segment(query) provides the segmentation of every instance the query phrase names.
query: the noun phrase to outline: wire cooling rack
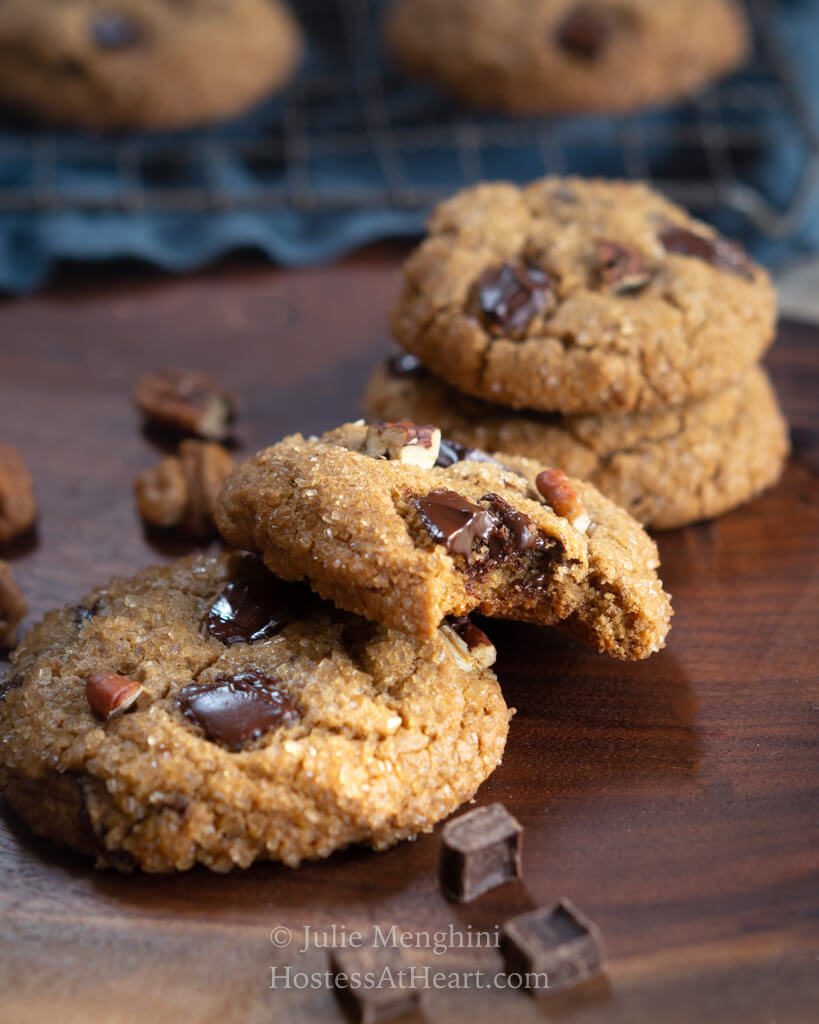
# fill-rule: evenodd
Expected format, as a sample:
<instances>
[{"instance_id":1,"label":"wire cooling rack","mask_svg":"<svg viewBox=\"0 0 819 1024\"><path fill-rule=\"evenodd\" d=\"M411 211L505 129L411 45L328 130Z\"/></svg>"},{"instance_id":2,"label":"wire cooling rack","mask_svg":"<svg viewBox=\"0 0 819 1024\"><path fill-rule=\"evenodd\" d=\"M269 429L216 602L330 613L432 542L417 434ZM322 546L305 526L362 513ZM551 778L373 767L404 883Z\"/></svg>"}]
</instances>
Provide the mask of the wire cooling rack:
<instances>
[{"instance_id":1,"label":"wire cooling rack","mask_svg":"<svg viewBox=\"0 0 819 1024\"><path fill-rule=\"evenodd\" d=\"M721 209L739 212L762 234L773 238L794 231L819 187L819 138L773 29L771 0L748 0L755 33L754 60L740 75L713 86L690 101L661 112L622 117L516 119L472 113L455 106L433 89L407 80L388 63L381 34L384 0L304 0L293 3L310 39L310 58L285 97L232 124L182 133L103 137L30 129L0 123L0 211L143 211L288 210L313 212L379 208L423 211L456 189L483 179L527 180L548 173L581 173L649 179L672 197L697 210ZM751 173L770 149L772 137L784 133L796 155L775 197Z\"/></svg>"}]
</instances>

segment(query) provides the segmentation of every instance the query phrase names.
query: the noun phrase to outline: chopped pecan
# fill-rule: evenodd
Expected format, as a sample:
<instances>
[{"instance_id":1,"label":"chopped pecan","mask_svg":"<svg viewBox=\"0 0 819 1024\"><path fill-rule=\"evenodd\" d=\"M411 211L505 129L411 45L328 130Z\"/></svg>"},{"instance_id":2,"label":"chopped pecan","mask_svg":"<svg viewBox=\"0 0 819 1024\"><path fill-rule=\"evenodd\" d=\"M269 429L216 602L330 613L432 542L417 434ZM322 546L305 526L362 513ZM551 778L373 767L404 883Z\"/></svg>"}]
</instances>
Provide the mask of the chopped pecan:
<instances>
[{"instance_id":1,"label":"chopped pecan","mask_svg":"<svg viewBox=\"0 0 819 1024\"><path fill-rule=\"evenodd\" d=\"M597 275L601 284L616 294L626 294L641 290L651 281L652 273L638 250L607 240L600 240L595 243Z\"/></svg>"},{"instance_id":2,"label":"chopped pecan","mask_svg":"<svg viewBox=\"0 0 819 1024\"><path fill-rule=\"evenodd\" d=\"M93 714L105 722L124 713L133 706L144 689L140 683L132 679L113 673L100 672L90 677L86 683L86 697Z\"/></svg>"},{"instance_id":3,"label":"chopped pecan","mask_svg":"<svg viewBox=\"0 0 819 1024\"><path fill-rule=\"evenodd\" d=\"M5 561L0 561L0 648L10 648L16 645L17 626L27 613L28 607L25 597L16 581L9 565Z\"/></svg>"},{"instance_id":4,"label":"chopped pecan","mask_svg":"<svg viewBox=\"0 0 819 1024\"><path fill-rule=\"evenodd\" d=\"M135 493L140 517L151 525L164 528L179 527L194 537L207 538L214 533L216 504L224 482L233 470L235 461L222 446L212 443L189 440L181 443L177 455L164 458L154 467L143 472L135 481Z\"/></svg>"},{"instance_id":5,"label":"chopped pecan","mask_svg":"<svg viewBox=\"0 0 819 1024\"><path fill-rule=\"evenodd\" d=\"M0 444L0 543L8 542L29 530L36 520L37 512L31 475L16 449L6 444Z\"/></svg>"},{"instance_id":6,"label":"chopped pecan","mask_svg":"<svg viewBox=\"0 0 819 1024\"><path fill-rule=\"evenodd\" d=\"M441 442L441 431L436 427L429 425L418 425L409 421L381 422L371 425L368 429L365 445L365 453L376 458L381 457L424 468L433 468L438 458Z\"/></svg>"},{"instance_id":7,"label":"chopped pecan","mask_svg":"<svg viewBox=\"0 0 819 1024\"><path fill-rule=\"evenodd\" d=\"M488 668L496 661L496 650L488 636L465 616L445 621L440 627L440 632L448 644L456 662L461 668L470 669L475 667Z\"/></svg>"},{"instance_id":8,"label":"chopped pecan","mask_svg":"<svg viewBox=\"0 0 819 1024\"><path fill-rule=\"evenodd\" d=\"M558 515L568 520L579 530L585 533L590 525L590 520L581 497L576 490L568 476L562 470L552 468L540 472L535 480L537 489L545 501L554 511Z\"/></svg>"},{"instance_id":9,"label":"chopped pecan","mask_svg":"<svg viewBox=\"0 0 819 1024\"><path fill-rule=\"evenodd\" d=\"M234 411L232 399L211 376L203 372L177 369L166 369L147 374L138 380L134 393L134 401L147 420L180 433L194 435L215 441L224 441L230 437Z\"/></svg>"}]
</instances>

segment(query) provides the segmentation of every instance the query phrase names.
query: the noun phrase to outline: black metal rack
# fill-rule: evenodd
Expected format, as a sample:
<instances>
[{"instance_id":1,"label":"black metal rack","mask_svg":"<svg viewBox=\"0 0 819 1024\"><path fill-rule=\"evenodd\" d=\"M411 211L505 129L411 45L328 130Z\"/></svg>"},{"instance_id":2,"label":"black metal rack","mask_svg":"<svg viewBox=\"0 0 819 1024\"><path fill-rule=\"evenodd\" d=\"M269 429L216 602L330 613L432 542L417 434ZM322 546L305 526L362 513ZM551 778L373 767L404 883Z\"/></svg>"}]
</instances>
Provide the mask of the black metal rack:
<instances>
[{"instance_id":1,"label":"black metal rack","mask_svg":"<svg viewBox=\"0 0 819 1024\"><path fill-rule=\"evenodd\" d=\"M819 136L772 29L771 0L749 0L756 40L754 62L740 75L715 85L673 110L626 117L519 119L469 113L429 89L408 81L389 65L381 37L382 0L303 0L295 5L311 40L311 57L285 97L235 124L177 134L106 137L0 126L0 211L160 211L271 210L324 211L382 208L422 212L456 188L486 178L529 179L547 173L597 173L647 179L694 210L725 208L742 213L763 236L780 237L795 229L819 187ZM770 125L785 126L799 147L799 167L783 196L773 199L745 172L770 146Z\"/></svg>"}]
</instances>

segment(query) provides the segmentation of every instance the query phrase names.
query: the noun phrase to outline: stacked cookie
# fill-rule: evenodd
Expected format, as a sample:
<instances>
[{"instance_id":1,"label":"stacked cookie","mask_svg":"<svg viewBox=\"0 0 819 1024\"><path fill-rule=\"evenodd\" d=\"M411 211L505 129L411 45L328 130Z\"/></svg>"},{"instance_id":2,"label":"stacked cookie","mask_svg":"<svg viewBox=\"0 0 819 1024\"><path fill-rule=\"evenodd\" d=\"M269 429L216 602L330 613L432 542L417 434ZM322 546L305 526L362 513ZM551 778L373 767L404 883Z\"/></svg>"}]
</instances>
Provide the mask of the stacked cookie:
<instances>
[{"instance_id":1,"label":"stacked cookie","mask_svg":"<svg viewBox=\"0 0 819 1024\"><path fill-rule=\"evenodd\" d=\"M469 799L502 759L510 715L492 668L496 650L469 612L564 627L600 651L623 659L644 658L664 646L672 609L657 574L657 548L639 525L592 486L530 460L466 451L442 438L440 429L404 424L346 424L320 438L290 437L253 457L228 479L215 512L220 533L242 553L186 560L108 584L68 608L48 614L12 655L13 673L0 689L0 793L36 832L95 857L99 865L159 872L186 869L200 862L219 872L267 858L294 865L355 842L381 848L428 829Z\"/></svg>"},{"instance_id":2,"label":"stacked cookie","mask_svg":"<svg viewBox=\"0 0 819 1024\"><path fill-rule=\"evenodd\" d=\"M641 184L548 177L523 189L503 184L482 185L455 196L433 213L428 236L406 263L403 290L392 319L395 337L407 352L377 369L364 399L368 416L436 423L459 445L529 457L587 479L645 524L667 529L718 515L756 495L779 478L788 450L787 431L766 373L757 364L775 336L776 296L768 276L742 249Z\"/></svg>"}]
</instances>

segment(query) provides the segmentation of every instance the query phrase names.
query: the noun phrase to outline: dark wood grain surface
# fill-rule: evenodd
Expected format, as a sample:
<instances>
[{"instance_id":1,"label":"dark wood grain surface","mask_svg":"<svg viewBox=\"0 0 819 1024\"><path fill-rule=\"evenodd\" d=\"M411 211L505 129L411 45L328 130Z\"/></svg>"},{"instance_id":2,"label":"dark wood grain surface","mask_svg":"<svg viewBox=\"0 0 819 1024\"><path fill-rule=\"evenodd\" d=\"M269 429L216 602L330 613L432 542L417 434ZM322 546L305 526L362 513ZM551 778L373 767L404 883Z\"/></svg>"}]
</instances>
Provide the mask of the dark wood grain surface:
<instances>
[{"instance_id":1,"label":"dark wood grain surface","mask_svg":"<svg viewBox=\"0 0 819 1024\"><path fill-rule=\"evenodd\" d=\"M380 854L355 849L295 871L269 864L224 877L197 870L179 877L120 876L92 871L85 862L34 840L9 817L0 818L0 1018L4 1022L202 1022L334 1021L339 1013L327 986L271 990L272 965L310 973L325 969L323 949L301 951L304 930L396 925L417 937L445 930L489 930L507 915L567 894L603 929L609 957L608 978L571 995L537 1002L510 990L481 988L501 965L492 949L409 950L411 964L447 972L483 970L486 977L425 995L429 1021L564 1020L575 1023L809 1024L819 1016L819 331L791 323L769 361L793 429L794 454L780 487L720 521L662 535L663 575L677 610L669 648L645 664L625 665L593 655L559 634L506 624L490 627L500 651L498 671L508 701L517 708L504 763L479 793L479 802L502 800L524 824L525 885L505 887L464 908L448 904L437 891L435 834ZM35 473L42 512L38 533L6 551L37 615L109 577L188 550L187 545L145 535L134 513L130 481L158 452L142 433L128 396L138 371L172 363L209 369L240 398L242 443L248 452L292 430L317 431L358 414L357 401L369 369L386 347L386 315L394 290L398 254L385 249L331 269L284 273L244 267L174 282L146 278L58 288L45 297L0 305L0 438L20 446ZM270 939L273 928L290 928L293 943L280 949Z\"/></svg>"}]
</instances>

